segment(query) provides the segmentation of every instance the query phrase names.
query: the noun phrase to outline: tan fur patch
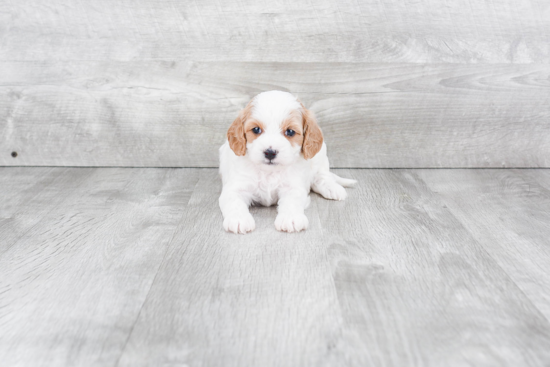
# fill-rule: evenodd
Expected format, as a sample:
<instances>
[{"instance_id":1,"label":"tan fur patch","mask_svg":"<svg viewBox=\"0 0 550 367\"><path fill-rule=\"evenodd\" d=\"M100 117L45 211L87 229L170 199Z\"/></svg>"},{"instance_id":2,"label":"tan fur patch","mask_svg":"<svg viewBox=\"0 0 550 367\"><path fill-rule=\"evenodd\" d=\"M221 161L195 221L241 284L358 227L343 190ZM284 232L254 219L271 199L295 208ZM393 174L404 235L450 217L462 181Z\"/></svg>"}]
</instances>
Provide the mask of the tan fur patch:
<instances>
[{"instance_id":1,"label":"tan fur patch","mask_svg":"<svg viewBox=\"0 0 550 367\"><path fill-rule=\"evenodd\" d=\"M256 134L251 130L256 127L260 128L262 132L265 131L264 126L261 122L254 119L250 119L244 122L244 128L246 139L246 141L250 143L252 142L262 134Z\"/></svg>"},{"instance_id":2,"label":"tan fur patch","mask_svg":"<svg viewBox=\"0 0 550 367\"><path fill-rule=\"evenodd\" d=\"M245 132L244 127L245 122L249 119L253 106L251 101L244 109L240 111L237 117L230 126L227 132L227 136L230 147L237 156L244 156L246 153L246 136Z\"/></svg>"},{"instance_id":3,"label":"tan fur patch","mask_svg":"<svg viewBox=\"0 0 550 367\"><path fill-rule=\"evenodd\" d=\"M281 131L285 138L289 140L293 146L301 146L303 142L303 130L302 115L300 111L293 111L288 118L284 120L281 126ZM289 129L295 131L295 135L291 137L285 135L285 131Z\"/></svg>"},{"instance_id":4,"label":"tan fur patch","mask_svg":"<svg viewBox=\"0 0 550 367\"><path fill-rule=\"evenodd\" d=\"M301 104L303 109L302 113L303 119L304 133L304 137L302 147L302 151L305 159L309 159L315 156L321 149L323 141L323 135L321 130L317 123L316 119L313 113L307 109Z\"/></svg>"}]
</instances>

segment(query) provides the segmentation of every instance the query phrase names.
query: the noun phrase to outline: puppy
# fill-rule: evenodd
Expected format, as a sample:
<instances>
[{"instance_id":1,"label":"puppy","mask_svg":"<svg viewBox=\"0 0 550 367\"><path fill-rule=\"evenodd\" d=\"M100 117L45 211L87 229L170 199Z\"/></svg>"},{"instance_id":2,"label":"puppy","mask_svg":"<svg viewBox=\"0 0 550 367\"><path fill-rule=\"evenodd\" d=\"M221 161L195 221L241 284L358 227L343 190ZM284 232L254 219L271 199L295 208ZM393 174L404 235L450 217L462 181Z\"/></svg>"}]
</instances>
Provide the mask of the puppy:
<instances>
[{"instance_id":1,"label":"puppy","mask_svg":"<svg viewBox=\"0 0 550 367\"><path fill-rule=\"evenodd\" d=\"M223 226L226 231L243 234L255 230L255 221L249 211L249 206L253 204L268 206L278 204L278 214L275 221L275 226L278 231L297 232L306 229L308 225L308 220L303 211L310 203L309 193L311 189L327 199L343 200L348 196L344 188L353 186L357 181L342 178L330 172L328 159L321 129L311 111L307 110L299 100L289 93L280 91L269 91L257 95L239 114L229 128L227 134L227 141L220 149L220 171L223 187L219 202L224 219Z\"/></svg>"}]
</instances>

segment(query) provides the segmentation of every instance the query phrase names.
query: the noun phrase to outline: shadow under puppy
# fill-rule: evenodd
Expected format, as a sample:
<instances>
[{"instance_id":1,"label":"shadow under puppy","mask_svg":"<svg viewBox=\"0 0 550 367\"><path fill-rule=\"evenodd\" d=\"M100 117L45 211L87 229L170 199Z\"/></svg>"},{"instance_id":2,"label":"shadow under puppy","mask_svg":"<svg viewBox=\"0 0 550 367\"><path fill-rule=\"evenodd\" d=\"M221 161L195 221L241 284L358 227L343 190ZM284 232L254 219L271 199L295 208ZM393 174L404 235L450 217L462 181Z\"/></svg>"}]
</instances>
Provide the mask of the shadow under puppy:
<instances>
[{"instance_id":1,"label":"shadow under puppy","mask_svg":"<svg viewBox=\"0 0 550 367\"><path fill-rule=\"evenodd\" d=\"M253 204L268 206L278 203L278 214L275 221L275 226L278 231L297 232L306 229L309 221L303 212L310 202L309 193L311 189L327 199L343 200L348 196L344 188L353 186L357 181L339 177L329 171L329 162L321 129L311 111L307 110L301 102L290 93L279 91L267 91L254 97L238 116L228 129L226 142L220 149L220 171L223 187L219 202L224 219L223 226L226 231L243 234L255 230L255 221L249 211L249 206Z\"/></svg>"}]
</instances>

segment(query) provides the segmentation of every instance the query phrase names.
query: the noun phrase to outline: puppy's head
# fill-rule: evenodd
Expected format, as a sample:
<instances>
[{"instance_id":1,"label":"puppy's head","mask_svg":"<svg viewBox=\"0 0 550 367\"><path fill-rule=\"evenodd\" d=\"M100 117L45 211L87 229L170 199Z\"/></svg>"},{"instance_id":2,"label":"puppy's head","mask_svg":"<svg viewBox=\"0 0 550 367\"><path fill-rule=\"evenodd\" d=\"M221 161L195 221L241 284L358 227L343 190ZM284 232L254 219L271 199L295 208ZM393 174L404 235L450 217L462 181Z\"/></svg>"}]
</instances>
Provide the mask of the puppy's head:
<instances>
[{"instance_id":1,"label":"puppy's head","mask_svg":"<svg viewBox=\"0 0 550 367\"><path fill-rule=\"evenodd\" d=\"M312 112L306 109L302 103L289 93L278 91L271 91L262 93L253 98L250 102L239 114L228 130L227 135L230 147L237 156L246 156L255 163L269 166L290 165L302 155L306 159L310 159L318 153L323 143L323 135Z\"/></svg>"}]
</instances>

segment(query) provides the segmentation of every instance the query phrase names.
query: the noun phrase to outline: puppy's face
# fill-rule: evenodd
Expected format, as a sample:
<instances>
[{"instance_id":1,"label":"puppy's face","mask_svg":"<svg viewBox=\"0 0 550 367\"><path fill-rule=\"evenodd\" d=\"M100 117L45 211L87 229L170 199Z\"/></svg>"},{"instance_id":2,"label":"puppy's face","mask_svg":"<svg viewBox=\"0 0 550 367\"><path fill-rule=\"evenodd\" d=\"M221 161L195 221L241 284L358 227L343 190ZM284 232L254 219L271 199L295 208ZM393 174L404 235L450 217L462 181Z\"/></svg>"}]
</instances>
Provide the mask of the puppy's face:
<instances>
[{"instance_id":1,"label":"puppy's face","mask_svg":"<svg viewBox=\"0 0 550 367\"><path fill-rule=\"evenodd\" d=\"M305 159L311 158L317 154L321 148L323 140L322 133L312 113L303 106L295 97L288 93L276 91L262 93L255 97L239 115L230 127L227 134L230 147L236 155L248 157L251 161L259 165L274 166L286 166L295 162L302 154Z\"/></svg>"}]
</instances>

